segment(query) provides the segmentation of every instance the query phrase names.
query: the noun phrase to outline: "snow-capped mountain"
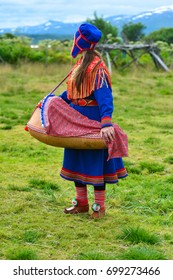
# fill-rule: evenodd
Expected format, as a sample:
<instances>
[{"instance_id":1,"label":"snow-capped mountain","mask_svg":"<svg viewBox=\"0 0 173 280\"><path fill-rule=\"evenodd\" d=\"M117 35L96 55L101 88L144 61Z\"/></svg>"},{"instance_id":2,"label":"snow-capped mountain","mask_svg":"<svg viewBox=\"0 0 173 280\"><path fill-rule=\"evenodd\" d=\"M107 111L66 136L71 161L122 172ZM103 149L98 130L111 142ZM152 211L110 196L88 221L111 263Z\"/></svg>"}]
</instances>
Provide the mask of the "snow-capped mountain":
<instances>
[{"instance_id":1,"label":"snow-capped mountain","mask_svg":"<svg viewBox=\"0 0 173 280\"><path fill-rule=\"evenodd\" d=\"M161 28L172 28L173 26L173 5L169 6L166 6L157 8L151 11L144 12L137 15L131 16L122 15L118 16L112 16L106 19L113 25L115 25L120 29L121 29L123 25L129 22L135 23L139 23L140 21L145 27L146 25L145 34L148 34L152 32Z\"/></svg>"},{"instance_id":2,"label":"snow-capped mountain","mask_svg":"<svg viewBox=\"0 0 173 280\"><path fill-rule=\"evenodd\" d=\"M141 22L146 28L144 31L146 35L152 32L161 28L166 28L170 27L173 28L173 5L169 6L160 7L156 9L131 16L123 15L113 16L105 18L104 19L109 22L113 25L117 26L120 32L123 25L130 22L135 23ZM32 37L37 35L40 36L45 35L45 37L49 38L52 36L67 38L73 38L73 35L80 23L65 23L58 21L49 20L48 22L35 26L29 26L19 27L14 29L8 28L4 29L0 29L0 34L11 33L17 35L24 35Z\"/></svg>"},{"instance_id":3,"label":"snow-capped mountain","mask_svg":"<svg viewBox=\"0 0 173 280\"><path fill-rule=\"evenodd\" d=\"M49 37L48 35L55 35L59 36L63 35L63 37L68 37L66 38L73 36L74 33L78 27L79 23L65 23L57 21L50 20L42 24L34 26L26 26L15 28L9 29L11 28L1 29L0 30L0 34L3 34L8 32L16 35L24 35L28 36L33 35L46 35Z\"/></svg>"}]
</instances>

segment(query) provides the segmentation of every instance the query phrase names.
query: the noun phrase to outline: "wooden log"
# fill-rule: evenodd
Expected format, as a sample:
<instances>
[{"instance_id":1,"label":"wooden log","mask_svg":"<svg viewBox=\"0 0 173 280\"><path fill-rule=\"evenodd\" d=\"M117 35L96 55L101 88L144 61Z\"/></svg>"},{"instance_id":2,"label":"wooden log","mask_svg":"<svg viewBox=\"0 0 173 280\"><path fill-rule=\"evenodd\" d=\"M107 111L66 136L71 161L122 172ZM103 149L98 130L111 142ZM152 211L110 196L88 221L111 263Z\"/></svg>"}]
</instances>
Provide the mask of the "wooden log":
<instances>
[{"instance_id":1,"label":"wooden log","mask_svg":"<svg viewBox=\"0 0 173 280\"><path fill-rule=\"evenodd\" d=\"M109 53L106 51L106 55L108 66L109 72L112 73L112 69L110 59Z\"/></svg>"},{"instance_id":2,"label":"wooden log","mask_svg":"<svg viewBox=\"0 0 173 280\"><path fill-rule=\"evenodd\" d=\"M150 53L161 67L162 68L166 71L169 71L169 69L161 59L154 51L150 50Z\"/></svg>"}]
</instances>

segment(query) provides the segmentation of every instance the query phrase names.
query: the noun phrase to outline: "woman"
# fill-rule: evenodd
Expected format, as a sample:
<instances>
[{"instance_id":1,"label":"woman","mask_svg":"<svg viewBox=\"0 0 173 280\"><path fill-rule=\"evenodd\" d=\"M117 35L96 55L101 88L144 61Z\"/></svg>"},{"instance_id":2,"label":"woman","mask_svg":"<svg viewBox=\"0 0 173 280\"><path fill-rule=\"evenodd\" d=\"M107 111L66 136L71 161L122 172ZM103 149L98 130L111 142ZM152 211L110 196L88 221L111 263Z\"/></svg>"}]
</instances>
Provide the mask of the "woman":
<instances>
[{"instance_id":1,"label":"woman","mask_svg":"<svg viewBox=\"0 0 173 280\"><path fill-rule=\"evenodd\" d=\"M84 23L79 28L74 37L74 42L71 53L73 59L82 52L82 57L77 61L72 70L67 82L67 91L63 92L60 97L76 110L90 119L101 122L102 126L100 133L106 142L114 140L115 134L111 119L113 111L113 100L110 75L106 66L99 53L94 50L102 35L101 31L93 25L88 23ZM69 214L85 213L89 211L89 206L87 192L87 185L94 185L94 203L92 207L93 212L90 218L102 218L105 214L105 192L107 183L112 184L117 183L119 178L123 178L127 176L127 173L123 163L122 158L114 158L107 161L108 155L107 149L99 150L83 150L65 149L63 165L60 175L67 180L74 181L76 192L76 197L72 202L73 206L69 208L65 208L64 213Z\"/></svg>"}]
</instances>

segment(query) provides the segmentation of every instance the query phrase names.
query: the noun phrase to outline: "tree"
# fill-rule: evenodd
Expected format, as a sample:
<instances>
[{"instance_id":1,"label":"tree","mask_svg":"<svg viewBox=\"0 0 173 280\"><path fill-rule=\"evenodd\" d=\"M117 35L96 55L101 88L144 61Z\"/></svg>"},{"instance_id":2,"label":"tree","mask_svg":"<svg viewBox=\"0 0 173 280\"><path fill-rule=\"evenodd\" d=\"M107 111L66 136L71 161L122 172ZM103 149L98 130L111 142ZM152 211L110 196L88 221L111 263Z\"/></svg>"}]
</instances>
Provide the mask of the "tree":
<instances>
[{"instance_id":1,"label":"tree","mask_svg":"<svg viewBox=\"0 0 173 280\"><path fill-rule=\"evenodd\" d=\"M91 19L87 19L87 23L88 22L94 25L102 31L102 37L100 41L100 42L104 42L104 43L109 41L110 43L110 37L111 39L111 44L114 41L116 41L116 38L118 34L118 30L116 26L112 26L111 23L104 20L103 17L98 17L95 11L94 15L94 19L92 21Z\"/></svg>"},{"instance_id":2,"label":"tree","mask_svg":"<svg viewBox=\"0 0 173 280\"><path fill-rule=\"evenodd\" d=\"M147 36L144 38L148 41L156 42L157 41L161 41L165 42L169 44L172 44L173 42L173 28L162 28L159 30L155 31L151 33Z\"/></svg>"},{"instance_id":3,"label":"tree","mask_svg":"<svg viewBox=\"0 0 173 280\"><path fill-rule=\"evenodd\" d=\"M9 33L5 33L4 35L3 33L3 38L7 39L11 39L18 38L13 34Z\"/></svg>"},{"instance_id":4,"label":"tree","mask_svg":"<svg viewBox=\"0 0 173 280\"><path fill-rule=\"evenodd\" d=\"M131 41L135 42L143 38L144 36L143 30L146 28L142 23L138 23L134 24L131 22L130 23L124 24L122 28L121 34L124 41Z\"/></svg>"}]
</instances>

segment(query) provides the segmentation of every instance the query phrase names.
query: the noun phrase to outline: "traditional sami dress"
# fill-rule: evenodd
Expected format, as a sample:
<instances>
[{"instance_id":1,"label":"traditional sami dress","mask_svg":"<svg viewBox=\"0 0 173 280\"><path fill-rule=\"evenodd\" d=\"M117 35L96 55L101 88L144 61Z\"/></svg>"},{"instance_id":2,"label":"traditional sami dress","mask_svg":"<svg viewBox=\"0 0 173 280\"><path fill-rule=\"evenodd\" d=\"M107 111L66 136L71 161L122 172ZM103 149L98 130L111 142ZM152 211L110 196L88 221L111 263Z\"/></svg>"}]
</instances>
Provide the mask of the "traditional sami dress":
<instances>
[{"instance_id":1,"label":"traditional sami dress","mask_svg":"<svg viewBox=\"0 0 173 280\"><path fill-rule=\"evenodd\" d=\"M112 121L111 121L113 109L113 100L110 76L108 71L103 61L96 55L94 59L87 69L85 78L82 84L80 94L75 87L74 78L76 69L80 66L82 58L76 63L67 82L67 91L65 91L59 96L72 107L79 112L90 119L101 122L102 127L112 126ZM115 158L108 160L108 149L94 150L67 149L66 147L64 154L63 166L61 170L60 174L64 179L92 185L96 186L100 186L106 183L117 183L119 178L123 178L128 175L123 163L122 158ZM93 104L94 99L96 106L89 106L91 99ZM88 106L81 106L86 99Z\"/></svg>"}]
</instances>

